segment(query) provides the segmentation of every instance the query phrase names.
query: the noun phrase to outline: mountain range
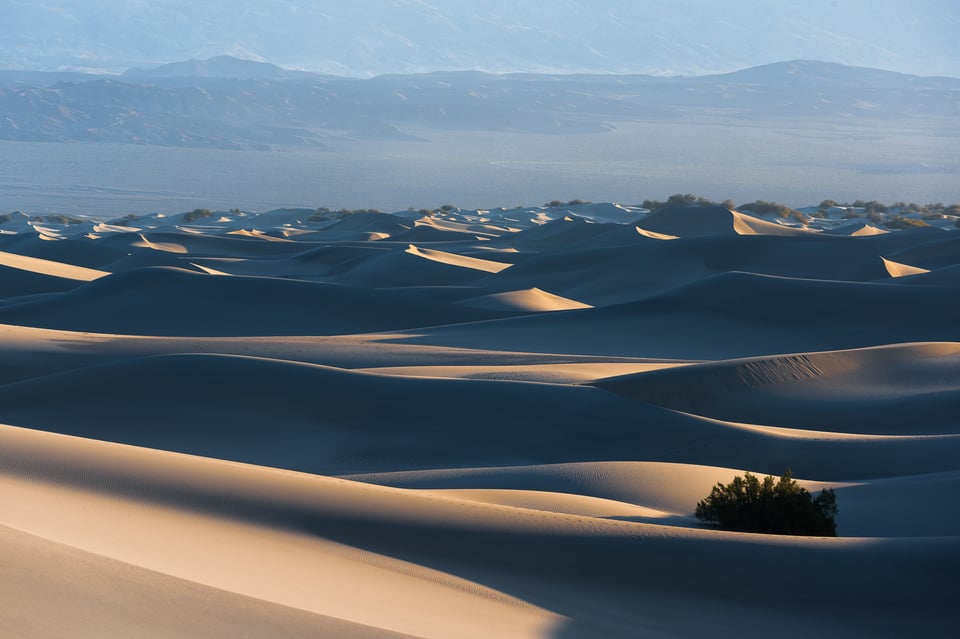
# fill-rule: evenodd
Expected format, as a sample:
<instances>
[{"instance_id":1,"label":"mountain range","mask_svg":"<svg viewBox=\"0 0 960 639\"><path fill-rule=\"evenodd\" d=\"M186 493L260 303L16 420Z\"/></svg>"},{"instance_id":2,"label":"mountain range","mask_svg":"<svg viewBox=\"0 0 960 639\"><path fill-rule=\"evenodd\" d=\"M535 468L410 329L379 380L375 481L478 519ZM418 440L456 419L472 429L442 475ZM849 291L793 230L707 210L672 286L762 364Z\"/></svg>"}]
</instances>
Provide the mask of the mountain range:
<instances>
[{"instance_id":1,"label":"mountain range","mask_svg":"<svg viewBox=\"0 0 960 639\"><path fill-rule=\"evenodd\" d=\"M120 76L0 72L0 140L63 142L102 142L233 149L263 149L281 146L322 146L332 141L367 139L421 139L428 130L464 130L551 134L595 133L614 129L622 122L660 120L758 121L791 118L955 118L960 112L960 79L930 78L814 61L781 62L727 74L693 77L593 75L501 74L462 72L378 76L366 79L318 75L284 69L275 65L223 56L208 60L177 63L146 70L131 70Z\"/></svg>"}]
</instances>

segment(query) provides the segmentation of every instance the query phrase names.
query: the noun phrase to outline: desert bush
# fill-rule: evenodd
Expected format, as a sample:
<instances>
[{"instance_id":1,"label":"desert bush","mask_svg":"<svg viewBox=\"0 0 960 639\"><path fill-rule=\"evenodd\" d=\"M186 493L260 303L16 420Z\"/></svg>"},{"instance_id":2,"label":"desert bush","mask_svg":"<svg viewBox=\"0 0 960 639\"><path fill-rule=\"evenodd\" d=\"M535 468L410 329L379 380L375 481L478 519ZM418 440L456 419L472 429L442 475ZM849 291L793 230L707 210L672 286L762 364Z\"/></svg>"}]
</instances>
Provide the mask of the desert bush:
<instances>
[{"instance_id":1,"label":"desert bush","mask_svg":"<svg viewBox=\"0 0 960 639\"><path fill-rule=\"evenodd\" d=\"M139 219L139 216L135 214L128 214L117 220L112 221L111 224L118 226L130 226L135 220Z\"/></svg>"},{"instance_id":2,"label":"desert bush","mask_svg":"<svg viewBox=\"0 0 960 639\"><path fill-rule=\"evenodd\" d=\"M884 226L891 229L900 230L915 228L929 227L930 225L923 220L903 217L898 216L884 223Z\"/></svg>"},{"instance_id":3,"label":"desert bush","mask_svg":"<svg viewBox=\"0 0 960 639\"><path fill-rule=\"evenodd\" d=\"M835 520L838 510L833 489L825 489L815 498L793 479L791 471L787 470L779 479L769 476L761 480L749 473L734 478L732 482L726 485L718 483L707 498L697 504L695 515L700 520L715 524L721 529L744 532L791 535L836 536L836 525Z\"/></svg>"},{"instance_id":4,"label":"desert bush","mask_svg":"<svg viewBox=\"0 0 960 639\"><path fill-rule=\"evenodd\" d=\"M68 225L75 224L81 224L87 221L83 219L65 215L58 214L56 215L38 216L35 220L41 223L52 223Z\"/></svg>"},{"instance_id":5,"label":"desert bush","mask_svg":"<svg viewBox=\"0 0 960 639\"><path fill-rule=\"evenodd\" d=\"M544 206L546 208L556 208L564 206L564 202L563 202L559 200L552 200L552 201L545 203Z\"/></svg>"},{"instance_id":6,"label":"desert bush","mask_svg":"<svg viewBox=\"0 0 960 639\"><path fill-rule=\"evenodd\" d=\"M689 206L695 204L697 200L697 196L690 194L674 194L668 197L667 202L667 206Z\"/></svg>"},{"instance_id":7,"label":"desert bush","mask_svg":"<svg viewBox=\"0 0 960 639\"><path fill-rule=\"evenodd\" d=\"M853 202L851 206L863 209L868 213L876 212L879 213L888 213L889 207L875 200L867 201L857 199Z\"/></svg>"},{"instance_id":8,"label":"desert bush","mask_svg":"<svg viewBox=\"0 0 960 639\"><path fill-rule=\"evenodd\" d=\"M212 217L213 213L208 209L198 208L184 214L183 222L191 222L195 221L199 219Z\"/></svg>"},{"instance_id":9,"label":"desert bush","mask_svg":"<svg viewBox=\"0 0 960 639\"><path fill-rule=\"evenodd\" d=\"M8 222L12 219L10 214L3 214L1 215L0 216L0 225L4 224Z\"/></svg>"},{"instance_id":10,"label":"desert bush","mask_svg":"<svg viewBox=\"0 0 960 639\"><path fill-rule=\"evenodd\" d=\"M770 201L758 200L754 202L741 205L738 210L753 213L759 215L763 215L774 214L783 219L793 219L802 223L807 221L803 213L783 204Z\"/></svg>"}]
</instances>

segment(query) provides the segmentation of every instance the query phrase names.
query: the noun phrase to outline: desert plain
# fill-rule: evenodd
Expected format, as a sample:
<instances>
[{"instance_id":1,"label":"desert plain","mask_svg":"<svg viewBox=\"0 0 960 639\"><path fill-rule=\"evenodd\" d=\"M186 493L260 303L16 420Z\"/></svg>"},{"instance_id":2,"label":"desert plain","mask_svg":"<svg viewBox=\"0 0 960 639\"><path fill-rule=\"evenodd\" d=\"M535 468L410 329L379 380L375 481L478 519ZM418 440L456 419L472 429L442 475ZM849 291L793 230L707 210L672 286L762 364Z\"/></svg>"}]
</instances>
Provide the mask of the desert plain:
<instances>
[{"instance_id":1,"label":"desert plain","mask_svg":"<svg viewBox=\"0 0 960 639\"><path fill-rule=\"evenodd\" d=\"M762 218L722 206L668 207L655 212L616 203L508 209L338 213L305 209L152 215L110 221L37 219L14 213L0 227L0 634L6 637L520 638L691 637L952 637L958 632L960 541L960 232L934 226L891 230L858 217L797 221ZM716 530L692 516L713 485L745 472L778 475L789 469L810 492L833 487L839 508L837 538L791 537Z\"/></svg>"}]
</instances>

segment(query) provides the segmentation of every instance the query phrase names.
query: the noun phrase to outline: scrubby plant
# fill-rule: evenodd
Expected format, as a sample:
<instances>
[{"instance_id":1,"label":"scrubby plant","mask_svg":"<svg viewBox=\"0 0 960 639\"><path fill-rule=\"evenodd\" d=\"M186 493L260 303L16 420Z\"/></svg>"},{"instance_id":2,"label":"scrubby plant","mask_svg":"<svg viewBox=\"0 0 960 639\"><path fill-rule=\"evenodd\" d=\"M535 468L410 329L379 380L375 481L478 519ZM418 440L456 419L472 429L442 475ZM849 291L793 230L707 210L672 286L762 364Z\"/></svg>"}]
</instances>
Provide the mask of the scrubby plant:
<instances>
[{"instance_id":1,"label":"scrubby plant","mask_svg":"<svg viewBox=\"0 0 960 639\"><path fill-rule=\"evenodd\" d=\"M770 475L761 480L748 472L743 477L737 476L728 484L718 483L707 498L697 504L695 515L700 520L717 525L721 529L744 532L790 535L837 536L835 519L838 513L834 491L826 488L816 498L793 479L791 471L787 470L778 480Z\"/></svg>"},{"instance_id":2,"label":"scrubby plant","mask_svg":"<svg viewBox=\"0 0 960 639\"><path fill-rule=\"evenodd\" d=\"M875 200L868 201L860 200L855 200L852 205L853 207L863 209L868 213L874 212L881 213L888 213L889 207Z\"/></svg>"},{"instance_id":3,"label":"scrubby plant","mask_svg":"<svg viewBox=\"0 0 960 639\"><path fill-rule=\"evenodd\" d=\"M793 219L801 223L806 222L806 218L803 213L783 204L770 201L758 200L751 203L744 204L737 208L740 210L760 215L774 214L783 219Z\"/></svg>"},{"instance_id":4,"label":"scrubby plant","mask_svg":"<svg viewBox=\"0 0 960 639\"><path fill-rule=\"evenodd\" d=\"M213 213L208 209L202 208L198 208L184 214L183 222L191 222L195 221L199 219L212 217Z\"/></svg>"},{"instance_id":5,"label":"scrubby plant","mask_svg":"<svg viewBox=\"0 0 960 639\"><path fill-rule=\"evenodd\" d=\"M139 216L135 214L128 214L120 218L109 223L116 226L130 226L133 222L139 218Z\"/></svg>"},{"instance_id":6,"label":"scrubby plant","mask_svg":"<svg viewBox=\"0 0 960 639\"><path fill-rule=\"evenodd\" d=\"M884 223L884 226L891 229L902 230L914 228L918 228L929 227L930 225L925 221L918 219L902 217L899 216Z\"/></svg>"},{"instance_id":7,"label":"scrubby plant","mask_svg":"<svg viewBox=\"0 0 960 639\"><path fill-rule=\"evenodd\" d=\"M669 196L666 204L670 206L692 206L696 205L701 206L711 206L715 205L715 202L702 196L697 196L693 194L675 194L670 196Z\"/></svg>"},{"instance_id":8,"label":"scrubby plant","mask_svg":"<svg viewBox=\"0 0 960 639\"><path fill-rule=\"evenodd\" d=\"M77 224L81 224L88 221L80 218L59 214L55 215L39 216L34 219L41 223L51 223L67 225Z\"/></svg>"}]
</instances>

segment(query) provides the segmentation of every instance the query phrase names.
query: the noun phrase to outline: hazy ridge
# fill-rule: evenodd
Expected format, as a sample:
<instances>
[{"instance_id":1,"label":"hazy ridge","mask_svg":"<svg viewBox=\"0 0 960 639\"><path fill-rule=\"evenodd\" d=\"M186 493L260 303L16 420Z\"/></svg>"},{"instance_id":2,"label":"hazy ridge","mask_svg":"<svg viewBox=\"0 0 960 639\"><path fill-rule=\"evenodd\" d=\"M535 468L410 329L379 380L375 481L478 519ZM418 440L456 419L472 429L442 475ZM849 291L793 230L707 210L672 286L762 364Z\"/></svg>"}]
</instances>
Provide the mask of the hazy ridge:
<instances>
[{"instance_id":1,"label":"hazy ridge","mask_svg":"<svg viewBox=\"0 0 960 639\"><path fill-rule=\"evenodd\" d=\"M603 133L629 122L690 121L763 123L793 118L817 119L820 125L857 119L942 120L947 128L958 114L960 79L926 78L812 61L783 62L724 75L681 78L594 75L492 75L474 72L382 76L364 80L288 72L276 66L219 57L205 62L181 63L117 77L90 76L81 78L12 73L0 74L0 140L59 142L92 142L231 149L266 149L289 146L324 147L346 140L413 140L430 138L426 131L490 131L556 135Z\"/></svg>"}]
</instances>

